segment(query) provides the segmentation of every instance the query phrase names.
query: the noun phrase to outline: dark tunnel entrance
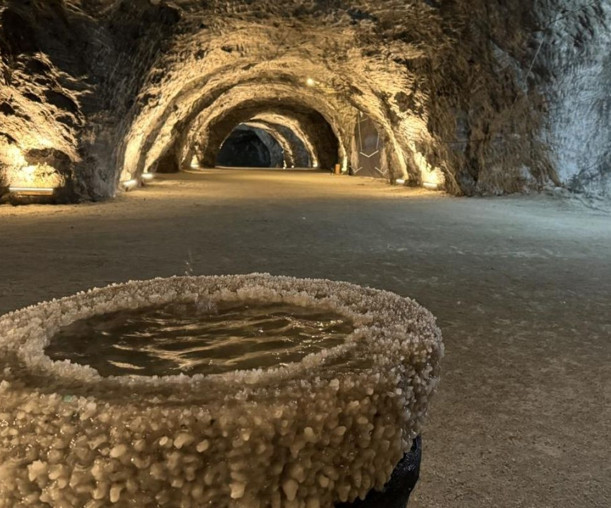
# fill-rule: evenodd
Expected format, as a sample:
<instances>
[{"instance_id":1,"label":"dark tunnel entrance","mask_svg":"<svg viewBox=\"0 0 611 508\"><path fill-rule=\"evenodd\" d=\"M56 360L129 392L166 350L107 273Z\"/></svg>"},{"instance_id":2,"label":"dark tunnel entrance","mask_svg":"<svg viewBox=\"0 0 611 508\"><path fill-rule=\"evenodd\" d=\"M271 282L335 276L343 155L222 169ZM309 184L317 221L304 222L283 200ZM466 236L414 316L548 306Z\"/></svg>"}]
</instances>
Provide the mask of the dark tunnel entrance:
<instances>
[{"instance_id":1,"label":"dark tunnel entrance","mask_svg":"<svg viewBox=\"0 0 611 508\"><path fill-rule=\"evenodd\" d=\"M284 151L276 139L272 136L263 130L258 128L244 125L240 125L234 130L223 143L217 156L216 163L216 167L242 167L265 168L279 168L285 166Z\"/></svg>"}]
</instances>

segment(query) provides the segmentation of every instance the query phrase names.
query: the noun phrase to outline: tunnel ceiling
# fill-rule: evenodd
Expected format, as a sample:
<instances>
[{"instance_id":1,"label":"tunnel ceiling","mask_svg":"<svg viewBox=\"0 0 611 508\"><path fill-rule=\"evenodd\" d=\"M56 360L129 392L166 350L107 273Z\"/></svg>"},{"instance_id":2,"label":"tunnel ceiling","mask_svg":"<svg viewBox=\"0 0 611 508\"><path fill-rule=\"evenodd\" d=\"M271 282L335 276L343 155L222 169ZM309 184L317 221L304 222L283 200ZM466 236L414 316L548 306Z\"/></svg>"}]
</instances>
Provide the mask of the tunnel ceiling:
<instances>
[{"instance_id":1,"label":"tunnel ceiling","mask_svg":"<svg viewBox=\"0 0 611 508\"><path fill-rule=\"evenodd\" d=\"M255 99L265 106L254 113L291 129L311 153L328 151L314 135L307 115L322 116L337 142L337 161L350 166L354 156L354 133L358 115L365 115L378 130L391 180L402 178L413 184L436 183L455 194L518 192L561 184L575 190L604 194L609 192L611 112L608 84L611 79L611 7L606 0L426 0L329 1L291 0L277 2L178 0L4 0L0 5L0 185L34 182L60 186L65 200L100 199L114 195L120 180L136 178L165 156L184 166L190 154L215 134L214 127L241 117L240 111Z\"/></svg>"}]
</instances>

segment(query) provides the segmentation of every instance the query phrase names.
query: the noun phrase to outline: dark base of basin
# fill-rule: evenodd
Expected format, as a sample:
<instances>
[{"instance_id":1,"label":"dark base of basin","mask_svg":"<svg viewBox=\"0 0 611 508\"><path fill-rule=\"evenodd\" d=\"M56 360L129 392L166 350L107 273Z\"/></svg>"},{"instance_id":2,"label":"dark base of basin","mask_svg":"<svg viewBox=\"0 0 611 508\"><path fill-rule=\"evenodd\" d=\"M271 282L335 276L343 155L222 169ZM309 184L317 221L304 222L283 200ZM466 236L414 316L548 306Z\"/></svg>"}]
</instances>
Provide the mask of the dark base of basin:
<instances>
[{"instance_id":1,"label":"dark base of basin","mask_svg":"<svg viewBox=\"0 0 611 508\"><path fill-rule=\"evenodd\" d=\"M340 503L335 505L335 508L405 508L408 502L410 495L418 481L422 454L422 443L421 438L419 435L414 441L410 451L406 453L393 472L390 479L382 491L371 490L363 501L359 499L351 503Z\"/></svg>"}]
</instances>

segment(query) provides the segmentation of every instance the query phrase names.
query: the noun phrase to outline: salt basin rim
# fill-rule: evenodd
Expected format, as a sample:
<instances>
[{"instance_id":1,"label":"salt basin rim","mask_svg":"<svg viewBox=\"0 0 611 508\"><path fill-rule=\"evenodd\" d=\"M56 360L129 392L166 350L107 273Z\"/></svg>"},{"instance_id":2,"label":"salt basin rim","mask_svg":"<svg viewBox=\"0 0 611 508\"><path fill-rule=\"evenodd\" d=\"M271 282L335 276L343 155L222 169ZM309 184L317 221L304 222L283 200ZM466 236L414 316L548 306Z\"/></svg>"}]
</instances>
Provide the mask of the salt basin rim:
<instances>
[{"instance_id":1,"label":"salt basin rim","mask_svg":"<svg viewBox=\"0 0 611 508\"><path fill-rule=\"evenodd\" d=\"M73 505L106 506L110 503L165 506L322 507L363 497L373 488L381 489L423 425L429 398L438 382L443 345L434 317L412 300L391 293L340 282L254 274L225 276L177 277L114 285L29 307L0 317L0 498L12 506L21 503L48 503L54 506ZM356 328L342 344L285 366L208 375L102 377L92 367L50 360L43 352L48 341L62 327L97 314L183 302L211 305L218 302L283 303L334 311L350 319Z\"/></svg>"}]
</instances>

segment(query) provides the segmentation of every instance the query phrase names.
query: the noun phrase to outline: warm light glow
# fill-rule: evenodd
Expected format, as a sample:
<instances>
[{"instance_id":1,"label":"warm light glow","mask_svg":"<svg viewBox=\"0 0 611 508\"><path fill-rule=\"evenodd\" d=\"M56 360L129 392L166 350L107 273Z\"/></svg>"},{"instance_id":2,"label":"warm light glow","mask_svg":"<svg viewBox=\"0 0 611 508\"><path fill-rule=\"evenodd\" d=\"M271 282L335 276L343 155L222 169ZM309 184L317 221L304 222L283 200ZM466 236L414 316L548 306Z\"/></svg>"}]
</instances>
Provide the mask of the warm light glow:
<instances>
[{"instance_id":1,"label":"warm light glow","mask_svg":"<svg viewBox=\"0 0 611 508\"><path fill-rule=\"evenodd\" d=\"M138 185L138 180L134 179L132 179L127 181L121 182L121 185L126 191L131 190L137 187Z\"/></svg>"},{"instance_id":2,"label":"warm light glow","mask_svg":"<svg viewBox=\"0 0 611 508\"><path fill-rule=\"evenodd\" d=\"M26 165L27 163L21 151L17 146L13 145L9 145L6 149L6 154L11 161L13 165L22 167Z\"/></svg>"},{"instance_id":3,"label":"warm light glow","mask_svg":"<svg viewBox=\"0 0 611 508\"><path fill-rule=\"evenodd\" d=\"M405 180L403 179L396 179L395 182L399 185L403 185L405 184Z\"/></svg>"},{"instance_id":4,"label":"warm light glow","mask_svg":"<svg viewBox=\"0 0 611 508\"><path fill-rule=\"evenodd\" d=\"M306 83L307 85L311 87L315 86L316 82L313 78L307 78Z\"/></svg>"},{"instance_id":5,"label":"warm light glow","mask_svg":"<svg viewBox=\"0 0 611 508\"><path fill-rule=\"evenodd\" d=\"M53 147L53 143L48 139L44 137L40 136L38 138L37 137L38 145L43 147L46 148Z\"/></svg>"},{"instance_id":6,"label":"warm light glow","mask_svg":"<svg viewBox=\"0 0 611 508\"><path fill-rule=\"evenodd\" d=\"M130 139L125 150L124 161L124 166L121 178L128 180L136 170L141 153L141 149L144 139L144 134L139 134ZM145 167L149 167L147 164Z\"/></svg>"},{"instance_id":7,"label":"warm light glow","mask_svg":"<svg viewBox=\"0 0 611 508\"><path fill-rule=\"evenodd\" d=\"M20 176L24 181L31 182L35 182L37 168L36 166L30 165L31 166L26 166L21 168L20 171Z\"/></svg>"},{"instance_id":8,"label":"warm light glow","mask_svg":"<svg viewBox=\"0 0 611 508\"><path fill-rule=\"evenodd\" d=\"M437 190L445 184L445 176L441 170L430 165L424 155L418 152L414 152L414 159L419 168L423 183L423 187L433 190Z\"/></svg>"},{"instance_id":9,"label":"warm light glow","mask_svg":"<svg viewBox=\"0 0 611 508\"><path fill-rule=\"evenodd\" d=\"M143 181L147 181L148 182L152 181L155 177L154 174L150 173L143 173L141 177Z\"/></svg>"},{"instance_id":10,"label":"warm light glow","mask_svg":"<svg viewBox=\"0 0 611 508\"><path fill-rule=\"evenodd\" d=\"M64 185L64 180L55 168L45 163L36 164L34 165L28 164L21 151L16 147L10 147L7 153L14 163L6 169L6 180L11 188L32 189L38 188L45 189L54 189Z\"/></svg>"},{"instance_id":11,"label":"warm light glow","mask_svg":"<svg viewBox=\"0 0 611 508\"><path fill-rule=\"evenodd\" d=\"M197 157L197 156L194 155L192 158L190 165L191 168L195 169L200 167L199 165L199 161Z\"/></svg>"}]
</instances>

